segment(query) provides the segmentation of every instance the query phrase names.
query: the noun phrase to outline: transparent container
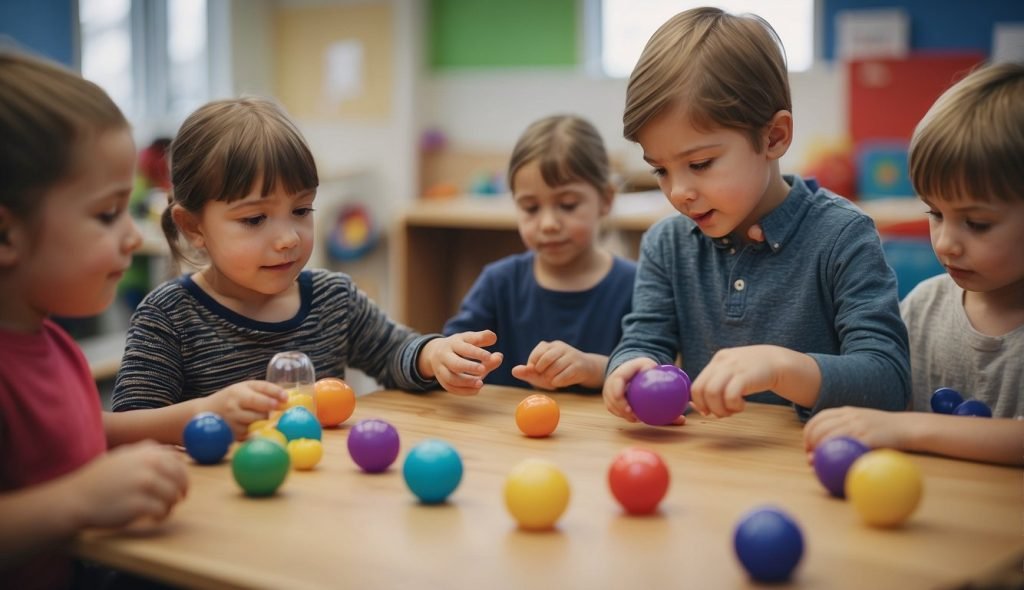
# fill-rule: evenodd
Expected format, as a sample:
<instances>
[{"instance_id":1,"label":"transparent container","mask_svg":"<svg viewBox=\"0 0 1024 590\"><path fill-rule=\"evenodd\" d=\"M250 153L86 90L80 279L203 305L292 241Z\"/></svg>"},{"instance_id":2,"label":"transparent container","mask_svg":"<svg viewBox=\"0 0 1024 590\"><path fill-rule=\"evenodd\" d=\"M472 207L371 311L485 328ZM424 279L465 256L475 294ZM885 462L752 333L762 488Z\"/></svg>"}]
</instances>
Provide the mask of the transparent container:
<instances>
[{"instance_id":1,"label":"transparent container","mask_svg":"<svg viewBox=\"0 0 1024 590\"><path fill-rule=\"evenodd\" d=\"M279 412L272 413L271 418L276 421L284 411L296 406L306 407L313 415L317 415L315 384L315 373L313 364L309 357L303 353L295 351L277 353L268 364L266 380L283 388L288 393L288 399Z\"/></svg>"}]
</instances>

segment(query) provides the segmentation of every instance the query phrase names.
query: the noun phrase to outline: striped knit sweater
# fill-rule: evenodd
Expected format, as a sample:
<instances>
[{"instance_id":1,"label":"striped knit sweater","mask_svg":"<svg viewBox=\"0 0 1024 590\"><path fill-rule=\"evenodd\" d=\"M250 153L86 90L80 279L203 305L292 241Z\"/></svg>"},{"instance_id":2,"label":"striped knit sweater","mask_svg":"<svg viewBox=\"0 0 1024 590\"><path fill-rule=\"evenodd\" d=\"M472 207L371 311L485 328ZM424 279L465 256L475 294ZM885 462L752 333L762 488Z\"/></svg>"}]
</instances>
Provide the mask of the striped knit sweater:
<instances>
[{"instance_id":1,"label":"striped knit sweater","mask_svg":"<svg viewBox=\"0 0 1024 590\"><path fill-rule=\"evenodd\" d=\"M264 379L268 361L279 351L298 351L307 354L315 366L316 377L344 377L348 365L362 370L386 388L422 390L437 386L436 381L421 378L415 367L422 346L435 335L419 335L389 319L345 274L319 270L306 270L298 278L301 297L300 311L290 320L273 323L257 322L234 312L215 301L187 276L164 283L145 298L131 318L125 352L112 395L113 411L161 407L209 395L232 384L250 379Z\"/></svg>"}]
</instances>

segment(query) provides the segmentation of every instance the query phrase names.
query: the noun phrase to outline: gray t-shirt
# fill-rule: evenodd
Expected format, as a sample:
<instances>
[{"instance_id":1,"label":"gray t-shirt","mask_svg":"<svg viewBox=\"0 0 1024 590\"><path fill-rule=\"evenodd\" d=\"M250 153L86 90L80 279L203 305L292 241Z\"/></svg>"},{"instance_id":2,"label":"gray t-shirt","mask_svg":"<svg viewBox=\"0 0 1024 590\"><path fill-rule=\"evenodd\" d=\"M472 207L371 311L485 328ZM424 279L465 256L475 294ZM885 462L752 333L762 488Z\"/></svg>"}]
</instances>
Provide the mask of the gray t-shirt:
<instances>
[{"instance_id":1,"label":"gray t-shirt","mask_svg":"<svg viewBox=\"0 0 1024 590\"><path fill-rule=\"evenodd\" d=\"M946 273L924 281L915 287L900 304L901 314L908 328L910 343L913 401L913 411L931 411L930 400L933 391L941 387L950 387L960 392L967 399L977 399L989 405L995 417L1024 417L1024 325L998 338L981 334L972 326L963 306L964 291Z\"/></svg>"}]
</instances>

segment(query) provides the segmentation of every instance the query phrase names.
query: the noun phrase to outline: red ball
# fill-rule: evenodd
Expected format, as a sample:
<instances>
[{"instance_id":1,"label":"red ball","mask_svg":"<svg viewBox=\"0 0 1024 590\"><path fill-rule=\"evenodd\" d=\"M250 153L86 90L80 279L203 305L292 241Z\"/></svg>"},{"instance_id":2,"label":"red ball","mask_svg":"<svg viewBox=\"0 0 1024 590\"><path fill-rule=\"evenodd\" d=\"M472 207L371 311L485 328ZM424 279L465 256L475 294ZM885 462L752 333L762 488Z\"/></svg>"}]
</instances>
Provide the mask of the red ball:
<instances>
[{"instance_id":1,"label":"red ball","mask_svg":"<svg viewBox=\"0 0 1024 590\"><path fill-rule=\"evenodd\" d=\"M612 494L628 513L639 515L653 513L667 492L670 478L668 468L660 456L655 452L639 448L630 448L621 452L612 463L608 475L609 484Z\"/></svg>"}]
</instances>

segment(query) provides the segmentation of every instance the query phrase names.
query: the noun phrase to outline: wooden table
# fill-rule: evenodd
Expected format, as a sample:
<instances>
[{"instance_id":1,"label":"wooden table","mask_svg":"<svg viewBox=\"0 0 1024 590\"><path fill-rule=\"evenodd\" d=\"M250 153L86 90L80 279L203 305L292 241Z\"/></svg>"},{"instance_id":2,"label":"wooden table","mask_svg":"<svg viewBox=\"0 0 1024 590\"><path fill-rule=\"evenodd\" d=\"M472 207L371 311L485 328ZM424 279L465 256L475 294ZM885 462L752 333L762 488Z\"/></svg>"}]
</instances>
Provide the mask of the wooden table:
<instances>
[{"instance_id":1,"label":"wooden table","mask_svg":"<svg viewBox=\"0 0 1024 590\"><path fill-rule=\"evenodd\" d=\"M652 427L628 424L606 413L600 398L558 393L562 420L554 436L546 439L525 439L514 426L514 407L529 391L488 386L476 397L465 398L439 392L423 395L386 391L359 398L355 414L341 429L324 432L325 457L314 472L292 472L275 497L257 500L243 496L233 480L228 462L206 467L190 465L191 488L188 496L162 526L130 532L85 534L75 546L79 556L179 584L205 588L723 588L749 585L732 551L732 529L741 515L753 507L772 503L790 512L802 526L807 547L793 585L808 588L935 588L977 578L1013 560L1019 574L1024 542L1021 532L1021 470L924 456L912 456L925 476L925 494L917 512L903 529L877 530L862 524L851 505L828 496L815 478L801 446L801 425L788 408L750 404L747 411L726 420L692 418L686 427ZM554 532L532 533L518 530L503 504L505 475L520 461L531 456L552 460L566 473L573 491L569 506ZM627 517L612 498L606 482L607 470L617 452L635 444L659 451L669 465L673 482L658 514L648 517ZM463 481L446 505L421 506L403 484L400 463L411 446L427 438L444 438L460 451L465 467ZM373 416L394 423L403 439L400 459L385 474L360 473L346 453L346 435L352 423Z\"/></svg>"}]
</instances>

